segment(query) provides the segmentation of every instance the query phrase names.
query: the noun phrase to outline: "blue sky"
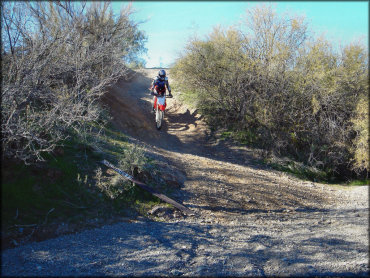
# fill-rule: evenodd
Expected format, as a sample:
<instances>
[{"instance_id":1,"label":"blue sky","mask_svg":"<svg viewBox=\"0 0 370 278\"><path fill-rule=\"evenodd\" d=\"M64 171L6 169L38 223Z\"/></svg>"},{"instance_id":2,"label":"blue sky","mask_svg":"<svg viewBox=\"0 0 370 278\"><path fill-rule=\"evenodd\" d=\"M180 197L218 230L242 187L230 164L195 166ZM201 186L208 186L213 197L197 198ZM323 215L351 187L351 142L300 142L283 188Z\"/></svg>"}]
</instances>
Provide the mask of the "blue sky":
<instances>
[{"instance_id":1,"label":"blue sky","mask_svg":"<svg viewBox=\"0 0 370 278\"><path fill-rule=\"evenodd\" d=\"M214 26L218 25L227 26L237 25L246 13L246 9L262 3L273 3L278 13L288 11L292 14L304 15L312 31L318 36L323 33L336 46L349 43L360 38L368 45L368 11L369 5L367 1L329 2L314 2L304 1L288 2L224 1L157 1L133 1L132 6L136 12L131 17L136 21L147 21L139 25L140 30L144 31L148 38L146 46L148 50L147 54L142 56L147 62L146 67L166 67L174 63L179 54L184 48L189 37L196 34L201 38L211 32ZM122 5L127 5L130 1L112 1L113 11L118 13Z\"/></svg>"}]
</instances>

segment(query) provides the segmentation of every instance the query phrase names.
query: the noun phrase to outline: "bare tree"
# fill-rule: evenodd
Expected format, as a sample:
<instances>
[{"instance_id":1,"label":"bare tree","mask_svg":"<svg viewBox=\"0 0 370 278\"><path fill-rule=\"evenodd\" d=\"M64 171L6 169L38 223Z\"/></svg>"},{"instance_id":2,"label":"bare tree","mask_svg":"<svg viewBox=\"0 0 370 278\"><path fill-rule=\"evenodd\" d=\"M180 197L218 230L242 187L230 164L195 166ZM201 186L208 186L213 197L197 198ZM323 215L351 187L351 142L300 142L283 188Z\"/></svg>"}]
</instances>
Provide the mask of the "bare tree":
<instances>
[{"instance_id":1,"label":"bare tree","mask_svg":"<svg viewBox=\"0 0 370 278\"><path fill-rule=\"evenodd\" d=\"M144 36L138 29L136 24L130 20L131 11L129 7L122 9L119 16L115 17L107 2L88 5L84 2L80 3L67 1L59 2L23 2L15 4L7 2L2 5L8 13L2 13L2 20L8 23L3 25L3 33L10 35L3 48L2 121L2 132L3 154L9 157L15 157L28 162L42 159L41 154L52 150L72 133L79 134L92 122L101 119L101 108L98 100L105 92L107 87L128 74L127 60L134 59L136 54L143 50ZM23 13L30 16L22 21Z\"/></svg>"}]
</instances>

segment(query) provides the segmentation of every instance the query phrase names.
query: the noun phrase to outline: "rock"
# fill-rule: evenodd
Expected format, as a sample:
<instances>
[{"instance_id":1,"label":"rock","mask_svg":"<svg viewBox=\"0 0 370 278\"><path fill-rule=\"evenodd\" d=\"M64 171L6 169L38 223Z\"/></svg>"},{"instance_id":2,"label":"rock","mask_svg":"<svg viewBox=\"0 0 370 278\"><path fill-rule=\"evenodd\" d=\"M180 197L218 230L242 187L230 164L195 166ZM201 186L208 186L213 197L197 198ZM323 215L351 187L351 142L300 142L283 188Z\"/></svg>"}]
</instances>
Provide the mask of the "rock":
<instances>
[{"instance_id":1,"label":"rock","mask_svg":"<svg viewBox=\"0 0 370 278\"><path fill-rule=\"evenodd\" d=\"M144 171L138 172L137 168L136 170L135 168L134 175L138 180L139 180L143 182L147 182L151 180L152 178L152 176L150 172L148 171L142 170Z\"/></svg>"},{"instance_id":2,"label":"rock","mask_svg":"<svg viewBox=\"0 0 370 278\"><path fill-rule=\"evenodd\" d=\"M202 275L207 269L207 266L203 265L199 266L198 266L196 270L196 272L198 275Z\"/></svg>"},{"instance_id":3,"label":"rock","mask_svg":"<svg viewBox=\"0 0 370 278\"><path fill-rule=\"evenodd\" d=\"M179 218L183 216L181 212L178 210L174 210L173 215L174 218Z\"/></svg>"},{"instance_id":4,"label":"rock","mask_svg":"<svg viewBox=\"0 0 370 278\"><path fill-rule=\"evenodd\" d=\"M171 270L171 275L175 276L179 276L183 275L183 272L180 271L175 269L176 270Z\"/></svg>"},{"instance_id":5,"label":"rock","mask_svg":"<svg viewBox=\"0 0 370 278\"><path fill-rule=\"evenodd\" d=\"M112 169L108 168L107 167L106 174L110 176L118 174Z\"/></svg>"},{"instance_id":6,"label":"rock","mask_svg":"<svg viewBox=\"0 0 370 278\"><path fill-rule=\"evenodd\" d=\"M162 217L174 217L174 208L169 207L165 206L158 205L154 207L149 211L148 210L148 214L155 216Z\"/></svg>"},{"instance_id":7,"label":"rock","mask_svg":"<svg viewBox=\"0 0 370 278\"><path fill-rule=\"evenodd\" d=\"M177 188L177 189L181 188L181 183L177 182L179 181L171 180L167 180L166 183L169 187L173 188Z\"/></svg>"},{"instance_id":8,"label":"rock","mask_svg":"<svg viewBox=\"0 0 370 278\"><path fill-rule=\"evenodd\" d=\"M137 216L136 220L141 222L145 222L149 220L145 217L141 216Z\"/></svg>"},{"instance_id":9,"label":"rock","mask_svg":"<svg viewBox=\"0 0 370 278\"><path fill-rule=\"evenodd\" d=\"M163 173L162 176L163 179L168 186L172 188L177 188L178 190L181 186L181 182L179 182L177 178L173 175L168 173Z\"/></svg>"}]
</instances>

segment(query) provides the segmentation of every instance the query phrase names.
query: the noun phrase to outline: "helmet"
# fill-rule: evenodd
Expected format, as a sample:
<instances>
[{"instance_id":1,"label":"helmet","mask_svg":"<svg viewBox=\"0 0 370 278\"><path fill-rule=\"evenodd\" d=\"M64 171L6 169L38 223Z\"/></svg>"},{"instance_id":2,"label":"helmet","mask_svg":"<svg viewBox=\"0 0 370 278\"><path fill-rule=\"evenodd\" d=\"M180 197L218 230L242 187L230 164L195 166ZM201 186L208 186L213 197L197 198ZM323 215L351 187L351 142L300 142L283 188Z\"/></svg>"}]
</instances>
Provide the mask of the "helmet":
<instances>
[{"instance_id":1,"label":"helmet","mask_svg":"<svg viewBox=\"0 0 370 278\"><path fill-rule=\"evenodd\" d=\"M158 75L161 80L165 80L166 74L165 70L161 69L158 73Z\"/></svg>"}]
</instances>

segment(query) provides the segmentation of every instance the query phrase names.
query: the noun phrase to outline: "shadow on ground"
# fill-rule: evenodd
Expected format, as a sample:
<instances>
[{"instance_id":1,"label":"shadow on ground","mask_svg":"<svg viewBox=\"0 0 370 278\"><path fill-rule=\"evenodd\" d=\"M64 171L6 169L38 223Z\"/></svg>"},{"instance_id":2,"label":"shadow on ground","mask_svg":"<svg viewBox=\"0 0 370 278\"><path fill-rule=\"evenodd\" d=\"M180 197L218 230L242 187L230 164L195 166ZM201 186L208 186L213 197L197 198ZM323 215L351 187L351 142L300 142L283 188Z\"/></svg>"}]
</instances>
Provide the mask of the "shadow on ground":
<instances>
[{"instance_id":1,"label":"shadow on ground","mask_svg":"<svg viewBox=\"0 0 370 278\"><path fill-rule=\"evenodd\" d=\"M360 267L363 271L352 271L359 266L344 264L356 259L357 252L354 256L353 250L366 254L366 247L343 237L333 236L326 237L314 236L307 232L294 239L289 237L282 237L278 234L272 235L268 230L260 232L254 231L252 227L244 226L234 227L218 225L205 225L182 223L139 222L130 224L122 223L84 232L76 235L69 235L35 244L31 244L23 247L20 253L17 248L5 251L2 255L2 275L28 275L135 275L181 275L228 276L232 275L255 276L276 275L313 276L368 276L366 266ZM285 230L294 231L294 225L289 225ZM339 271L332 271L334 263ZM326 259L318 260L323 254Z\"/></svg>"}]
</instances>

